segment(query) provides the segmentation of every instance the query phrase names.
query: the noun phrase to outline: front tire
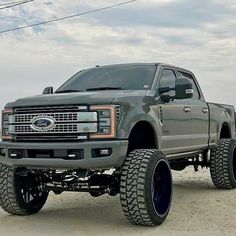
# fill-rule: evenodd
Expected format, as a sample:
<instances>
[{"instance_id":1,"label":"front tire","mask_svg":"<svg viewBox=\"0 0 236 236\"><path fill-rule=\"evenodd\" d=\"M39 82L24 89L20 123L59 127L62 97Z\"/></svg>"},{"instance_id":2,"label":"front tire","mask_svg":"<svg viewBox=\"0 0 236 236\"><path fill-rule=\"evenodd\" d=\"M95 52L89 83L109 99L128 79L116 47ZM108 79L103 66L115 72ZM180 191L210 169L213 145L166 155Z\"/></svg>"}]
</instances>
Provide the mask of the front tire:
<instances>
[{"instance_id":1,"label":"front tire","mask_svg":"<svg viewBox=\"0 0 236 236\"><path fill-rule=\"evenodd\" d=\"M215 186L220 189L232 189L236 187L236 141L232 139L221 139L219 142L218 146L213 150L211 152L210 170L211 174L212 180Z\"/></svg>"},{"instance_id":2,"label":"front tire","mask_svg":"<svg viewBox=\"0 0 236 236\"><path fill-rule=\"evenodd\" d=\"M31 173L25 173L25 175L22 174L22 170L12 168L6 165L0 164L0 205L4 211L10 214L15 215L29 215L37 213L43 207L46 202L48 196L48 192L41 192L38 188L39 182L37 176Z\"/></svg>"},{"instance_id":3,"label":"front tire","mask_svg":"<svg viewBox=\"0 0 236 236\"><path fill-rule=\"evenodd\" d=\"M122 168L120 188L120 198L123 211L127 219L134 224L148 226L156 226L162 224L168 215L170 209L172 198L172 177L170 168L168 162L163 154L157 150L149 149L145 149L141 150L136 150L130 153L126 159Z\"/></svg>"}]
</instances>

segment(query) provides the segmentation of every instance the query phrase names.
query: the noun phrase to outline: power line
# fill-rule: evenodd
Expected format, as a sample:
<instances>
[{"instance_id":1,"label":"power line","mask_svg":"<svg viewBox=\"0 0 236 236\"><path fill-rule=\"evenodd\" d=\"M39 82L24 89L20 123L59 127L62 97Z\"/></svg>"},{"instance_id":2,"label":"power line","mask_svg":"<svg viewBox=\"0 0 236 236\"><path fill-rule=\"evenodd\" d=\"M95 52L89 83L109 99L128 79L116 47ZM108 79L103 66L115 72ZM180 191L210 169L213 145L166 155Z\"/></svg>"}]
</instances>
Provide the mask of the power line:
<instances>
[{"instance_id":1,"label":"power line","mask_svg":"<svg viewBox=\"0 0 236 236\"><path fill-rule=\"evenodd\" d=\"M50 23L59 21L76 17L93 13L97 12L102 11L113 8L128 4L138 1L139 0L130 0L132 1L128 1L117 4L112 5L96 9L84 12L83 13L79 13L63 17L57 18L53 18L55 19L45 21L32 24L23 26L15 27L17 28L12 28L0 31L0 34L8 32L15 31L27 28L33 27Z\"/></svg>"},{"instance_id":2,"label":"power line","mask_svg":"<svg viewBox=\"0 0 236 236\"><path fill-rule=\"evenodd\" d=\"M14 2L2 3L1 2L0 7L3 6L11 5L16 3L23 2L21 1L17 1L19 2Z\"/></svg>"},{"instance_id":3,"label":"power line","mask_svg":"<svg viewBox=\"0 0 236 236\"><path fill-rule=\"evenodd\" d=\"M0 7L3 6L11 5L23 2L28 1L33 1L31 0L20 0L22 1L17 1L5 3L1 3L0 6Z\"/></svg>"},{"instance_id":4,"label":"power line","mask_svg":"<svg viewBox=\"0 0 236 236\"><path fill-rule=\"evenodd\" d=\"M14 2L3 4L0 5L0 10L1 10L14 7L20 5L28 3L33 1L35 0L28 0L26 1L22 1ZM4 7L1 7L2 6Z\"/></svg>"},{"instance_id":5,"label":"power line","mask_svg":"<svg viewBox=\"0 0 236 236\"><path fill-rule=\"evenodd\" d=\"M14 4L22 2L23 1L18 1L16 2L11 2L5 3L1 3L0 6L5 6Z\"/></svg>"}]
</instances>

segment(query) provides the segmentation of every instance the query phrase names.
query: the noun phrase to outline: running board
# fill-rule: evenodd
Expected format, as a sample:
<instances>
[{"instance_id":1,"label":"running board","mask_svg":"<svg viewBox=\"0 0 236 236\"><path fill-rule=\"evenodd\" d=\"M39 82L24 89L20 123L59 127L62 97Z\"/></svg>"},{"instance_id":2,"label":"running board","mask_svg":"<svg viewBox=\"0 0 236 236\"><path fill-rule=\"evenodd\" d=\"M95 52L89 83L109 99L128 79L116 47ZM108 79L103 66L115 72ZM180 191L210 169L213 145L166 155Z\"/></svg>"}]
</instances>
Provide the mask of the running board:
<instances>
[{"instance_id":1,"label":"running board","mask_svg":"<svg viewBox=\"0 0 236 236\"><path fill-rule=\"evenodd\" d=\"M203 151L193 151L189 152L183 152L185 153L170 154L165 156L169 159L174 159L174 157L180 158L184 157L185 158L192 157L194 155L198 155L203 153Z\"/></svg>"}]
</instances>

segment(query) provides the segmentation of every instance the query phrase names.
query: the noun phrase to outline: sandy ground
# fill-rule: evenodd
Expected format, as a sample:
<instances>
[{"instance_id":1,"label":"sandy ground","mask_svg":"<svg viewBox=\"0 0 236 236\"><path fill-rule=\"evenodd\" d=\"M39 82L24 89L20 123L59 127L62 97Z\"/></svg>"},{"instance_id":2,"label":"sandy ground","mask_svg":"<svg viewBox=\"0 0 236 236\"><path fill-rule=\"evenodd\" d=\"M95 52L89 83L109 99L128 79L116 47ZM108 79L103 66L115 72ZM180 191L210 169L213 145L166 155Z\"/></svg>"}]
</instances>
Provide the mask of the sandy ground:
<instances>
[{"instance_id":1,"label":"sandy ground","mask_svg":"<svg viewBox=\"0 0 236 236\"><path fill-rule=\"evenodd\" d=\"M43 235L77 235L81 236L86 235L146 235L150 236L155 235L159 235L163 236L170 235L215 235L236 235L236 190L230 191L215 189L210 178L209 171L204 170L194 173L191 167L182 172L173 172L174 182L174 191L173 202L170 214L164 224L158 227L154 228L135 226L127 222L122 213L118 197L103 196L98 198L92 198L89 194L71 193L67 193L57 196L51 194L47 203L42 211L36 215L24 217L9 216L0 209L0 236Z\"/></svg>"}]
</instances>

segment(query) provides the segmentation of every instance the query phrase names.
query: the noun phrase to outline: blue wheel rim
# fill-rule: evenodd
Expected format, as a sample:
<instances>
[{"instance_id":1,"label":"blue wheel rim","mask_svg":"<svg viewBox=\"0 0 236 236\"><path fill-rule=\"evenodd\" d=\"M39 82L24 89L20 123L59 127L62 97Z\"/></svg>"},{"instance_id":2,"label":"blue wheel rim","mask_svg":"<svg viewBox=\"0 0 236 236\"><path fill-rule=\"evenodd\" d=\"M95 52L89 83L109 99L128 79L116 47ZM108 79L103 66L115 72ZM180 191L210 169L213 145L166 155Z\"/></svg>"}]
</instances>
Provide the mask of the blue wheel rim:
<instances>
[{"instance_id":1,"label":"blue wheel rim","mask_svg":"<svg viewBox=\"0 0 236 236\"><path fill-rule=\"evenodd\" d=\"M234 178L236 181L236 150L235 148L233 155L233 170Z\"/></svg>"},{"instance_id":2,"label":"blue wheel rim","mask_svg":"<svg viewBox=\"0 0 236 236\"><path fill-rule=\"evenodd\" d=\"M162 216L166 214L169 210L171 202L172 194L172 179L170 170L168 164L164 161L159 161L156 166L153 174L152 183L152 199L155 210L158 215Z\"/></svg>"}]
</instances>

